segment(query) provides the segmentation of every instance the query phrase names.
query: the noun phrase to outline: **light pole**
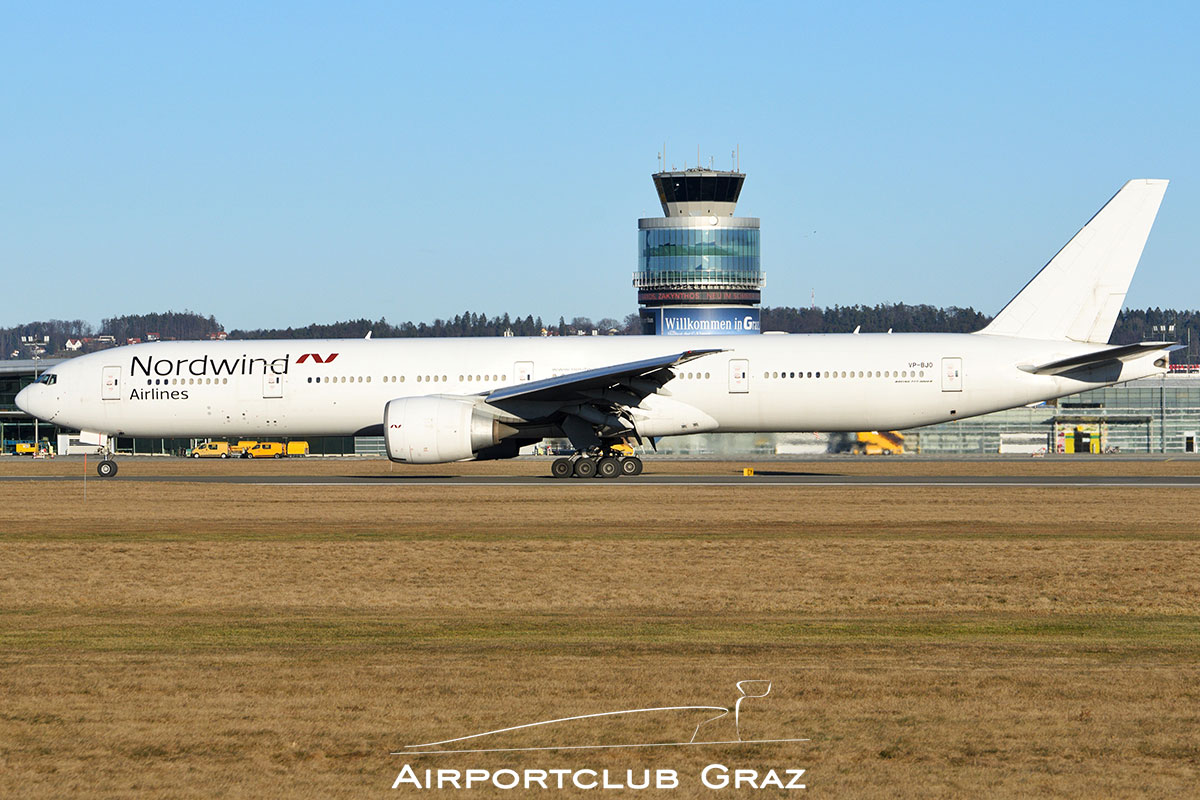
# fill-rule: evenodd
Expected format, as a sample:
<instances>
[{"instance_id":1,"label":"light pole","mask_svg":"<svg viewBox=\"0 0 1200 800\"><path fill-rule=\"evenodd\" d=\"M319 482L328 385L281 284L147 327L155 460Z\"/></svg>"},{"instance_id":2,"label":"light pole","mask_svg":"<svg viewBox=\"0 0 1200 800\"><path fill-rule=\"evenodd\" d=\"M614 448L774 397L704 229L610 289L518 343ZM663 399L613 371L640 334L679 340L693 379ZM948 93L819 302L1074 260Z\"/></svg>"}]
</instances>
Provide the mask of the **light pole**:
<instances>
[{"instance_id":1,"label":"light pole","mask_svg":"<svg viewBox=\"0 0 1200 800\"><path fill-rule=\"evenodd\" d=\"M34 420L35 433L34 442L35 454L38 450L40 441L39 436L39 420L35 415ZM40 358L35 352L32 357L34 368L34 383L37 383L38 373L38 362Z\"/></svg>"}]
</instances>

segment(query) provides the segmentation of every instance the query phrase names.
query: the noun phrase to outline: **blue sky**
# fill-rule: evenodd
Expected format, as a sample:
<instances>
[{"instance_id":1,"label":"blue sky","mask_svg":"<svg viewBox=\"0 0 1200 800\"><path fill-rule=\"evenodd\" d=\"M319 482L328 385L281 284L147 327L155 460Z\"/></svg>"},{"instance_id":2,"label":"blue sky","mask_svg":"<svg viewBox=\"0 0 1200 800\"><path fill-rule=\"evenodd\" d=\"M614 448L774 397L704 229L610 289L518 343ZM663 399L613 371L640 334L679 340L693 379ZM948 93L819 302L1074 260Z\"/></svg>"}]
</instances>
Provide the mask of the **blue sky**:
<instances>
[{"instance_id":1,"label":"blue sky","mask_svg":"<svg viewBox=\"0 0 1200 800\"><path fill-rule=\"evenodd\" d=\"M760 3L712 4L122 3L10 3L0 30L0 326L49 317L98 320L109 315L187 308L218 317L228 328L296 325L358 317L427 320L464 311L620 318L635 311L636 218L661 214L650 179L664 141L671 164L695 166L696 151L725 169L737 144L748 176L737 213L762 218L766 305L824 305L904 301L997 310L1130 177L1170 178L1172 183L1128 298L1130 306L1200 307L1200 248L1191 226L1200 211L1199 13L1193 3L933 4Z\"/></svg>"}]
</instances>

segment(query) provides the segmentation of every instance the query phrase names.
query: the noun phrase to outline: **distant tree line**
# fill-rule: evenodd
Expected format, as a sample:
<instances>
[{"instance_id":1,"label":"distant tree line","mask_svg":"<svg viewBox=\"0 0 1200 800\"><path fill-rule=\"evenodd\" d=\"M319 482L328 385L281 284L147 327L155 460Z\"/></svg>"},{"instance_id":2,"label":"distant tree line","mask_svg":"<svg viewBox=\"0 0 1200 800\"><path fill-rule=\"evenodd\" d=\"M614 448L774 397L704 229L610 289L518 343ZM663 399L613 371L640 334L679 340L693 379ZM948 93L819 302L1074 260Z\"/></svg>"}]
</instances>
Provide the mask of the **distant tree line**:
<instances>
[{"instance_id":1,"label":"distant tree line","mask_svg":"<svg viewBox=\"0 0 1200 800\"><path fill-rule=\"evenodd\" d=\"M932 332L965 333L978 330L986 325L992 318L971 308L940 308L928 305L898 304L858 305L820 308L765 307L761 309L762 330L795 333L847 333L860 326L864 332L885 332L890 329L896 332Z\"/></svg>"},{"instance_id":2,"label":"distant tree line","mask_svg":"<svg viewBox=\"0 0 1200 800\"><path fill-rule=\"evenodd\" d=\"M540 316L513 317L507 313L490 318L486 314L467 311L448 320L436 319L430 323L418 322L388 323L385 318L375 321L364 319L328 324L313 324L299 328L239 330L229 331L229 339L308 338L363 338L369 331L374 338L470 337L487 336L501 336L508 332L515 336L540 336L544 331L553 335L591 334L594 330L600 333L631 333L629 326L638 320L637 314L630 315L623 323L608 317L594 323L588 317L574 317L569 323L561 316L556 323L544 323Z\"/></svg>"},{"instance_id":3,"label":"distant tree line","mask_svg":"<svg viewBox=\"0 0 1200 800\"><path fill-rule=\"evenodd\" d=\"M168 311L164 313L154 313L107 318L102 321L100 334L114 336L119 344L123 344L130 338L146 339L148 334L156 334L162 339L192 340L208 338L210 334L221 332L222 328L213 315L206 317L186 310L181 312Z\"/></svg>"},{"instance_id":4,"label":"distant tree line","mask_svg":"<svg viewBox=\"0 0 1200 800\"><path fill-rule=\"evenodd\" d=\"M363 338L369 331L374 338L461 337L500 336L510 330L514 336L539 336L545 331L553 335L602 334L636 334L642 331L637 313L627 315L623 320L577 317L546 323L541 317L501 315L489 317L486 313L466 311L451 319L391 324L384 318L377 320L362 319L281 329L229 330L229 339L300 338ZM847 333L860 326L863 332L971 332L983 328L992 318L971 308L899 304L880 304L873 306L837 306L826 308L762 307L761 312L762 330L798 333ZM0 358L29 357L30 349L22 345L21 336L49 337L45 355L62 354L67 340L110 335L120 344L155 333L162 339L195 340L210 338L223 330L216 318L186 311L106 317L97 331L84 320L52 320L27 323L0 330ZM1165 338L1194 344L1188 360L1194 360L1200 347L1200 311L1153 308L1124 310L1120 313L1110 342L1118 344ZM1174 334L1155 331L1154 327L1174 324Z\"/></svg>"}]
</instances>

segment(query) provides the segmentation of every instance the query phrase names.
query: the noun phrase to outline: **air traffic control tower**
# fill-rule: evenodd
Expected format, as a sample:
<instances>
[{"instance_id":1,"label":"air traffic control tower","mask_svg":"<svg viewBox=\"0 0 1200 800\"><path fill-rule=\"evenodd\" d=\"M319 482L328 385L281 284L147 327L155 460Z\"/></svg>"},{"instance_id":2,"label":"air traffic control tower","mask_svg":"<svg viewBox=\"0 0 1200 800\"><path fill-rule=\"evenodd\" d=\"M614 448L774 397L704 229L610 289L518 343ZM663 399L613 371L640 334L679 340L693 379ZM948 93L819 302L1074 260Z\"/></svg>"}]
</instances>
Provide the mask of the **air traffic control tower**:
<instances>
[{"instance_id":1,"label":"air traffic control tower","mask_svg":"<svg viewBox=\"0 0 1200 800\"><path fill-rule=\"evenodd\" d=\"M763 280L760 262L759 218L733 217L746 174L695 168L681 171L660 172L652 175L665 217L639 219L639 258L633 282L637 289L643 332L664 335L707 334L756 334L760 332L759 302Z\"/></svg>"}]
</instances>

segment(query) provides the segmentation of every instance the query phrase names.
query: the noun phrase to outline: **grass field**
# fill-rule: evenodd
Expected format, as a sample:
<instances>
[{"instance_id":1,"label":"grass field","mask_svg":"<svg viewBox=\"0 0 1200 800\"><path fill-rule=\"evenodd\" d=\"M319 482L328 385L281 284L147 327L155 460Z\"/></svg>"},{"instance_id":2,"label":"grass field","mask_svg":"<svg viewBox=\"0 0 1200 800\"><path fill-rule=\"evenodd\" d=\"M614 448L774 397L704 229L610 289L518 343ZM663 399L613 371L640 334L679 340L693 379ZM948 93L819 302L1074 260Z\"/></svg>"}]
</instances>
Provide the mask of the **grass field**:
<instances>
[{"instance_id":1,"label":"grass field","mask_svg":"<svg viewBox=\"0 0 1200 800\"><path fill-rule=\"evenodd\" d=\"M696 780L703 766L805 768L808 793L823 797L1196 796L1200 782L1200 541L1193 489L640 486L635 481L537 486L283 486L126 482L68 482L0 482L0 796L356 796L387 791L400 768L675 768L682 778L673 798L710 794ZM634 707L733 704L736 680L773 680L771 696L744 705L743 738L811 738L811 742L691 748L397 757L388 753L407 745L550 718ZM822 474L1198 474L1200 462L956 462L838 459L769 467ZM121 474L273 473L371 475L393 470L388 462L323 460L241 463L127 458ZM593 735L623 741L663 741L662 720L646 719L615 730L568 728L504 741L504 746L579 744ZM427 467L427 474L544 473L544 461ZM79 462L4 461L0 475L72 474ZM650 462L647 471L731 474L741 464Z\"/></svg>"}]
</instances>

